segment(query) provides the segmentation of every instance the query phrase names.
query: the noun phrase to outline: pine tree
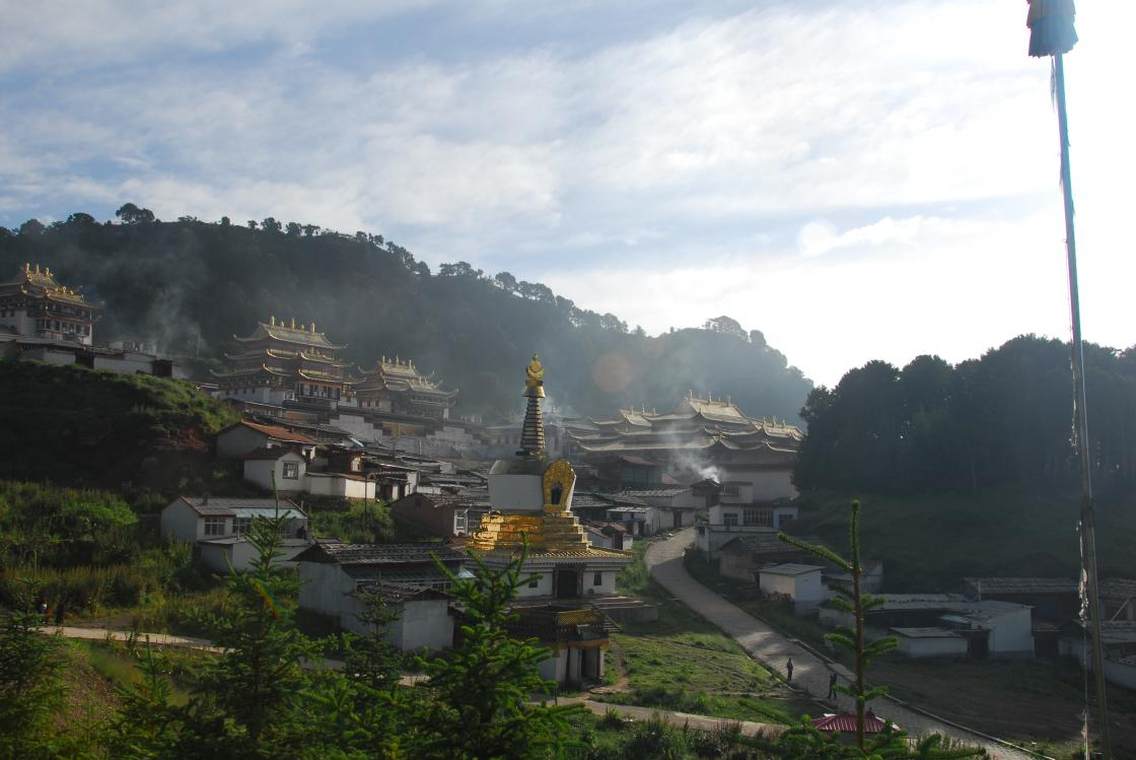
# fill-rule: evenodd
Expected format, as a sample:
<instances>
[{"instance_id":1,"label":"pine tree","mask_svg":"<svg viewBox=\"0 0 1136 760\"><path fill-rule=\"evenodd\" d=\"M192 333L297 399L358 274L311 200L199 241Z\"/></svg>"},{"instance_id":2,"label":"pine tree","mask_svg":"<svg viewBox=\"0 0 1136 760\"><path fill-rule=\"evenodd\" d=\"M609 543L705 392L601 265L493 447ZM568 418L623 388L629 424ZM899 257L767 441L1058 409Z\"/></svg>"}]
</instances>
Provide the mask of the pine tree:
<instances>
[{"instance_id":1,"label":"pine tree","mask_svg":"<svg viewBox=\"0 0 1136 760\"><path fill-rule=\"evenodd\" d=\"M206 669L195 690L186 718L192 734L182 742L182 751L191 751L194 757L218 758L235 751L239 756L280 756L297 748L289 740L309 679L303 664L319 657L315 646L292 625L292 610L278 601L295 590L295 580L273 567L280 554L280 537L286 518L279 514L273 518L255 518L246 537L257 555L246 573L230 573L228 591L239 603L230 615L214 619L215 643L225 651Z\"/></svg>"},{"instance_id":2,"label":"pine tree","mask_svg":"<svg viewBox=\"0 0 1136 760\"><path fill-rule=\"evenodd\" d=\"M789 729L782 736L778 744L779 756L792 760L819 760L823 758L851 758L876 757L888 759L917 758L921 760L950 760L983 756L987 753L981 749L963 748L941 750L942 738L938 736L927 737L912 749L908 744L904 733L887 724L884 731L868 742L865 737L865 713L868 702L887 693L886 686L869 688L866 681L866 668L875 659L896 648L897 640L889 635L868 643L865 639L865 618L868 611L882 605L883 599L862 592L863 568L861 558L860 529L860 501L852 500L849 527L850 559L845 559L824 545L805 542L780 532L779 539L835 565L852 577L851 590L837 587L838 596L832 600L836 607L852 615L854 629L841 628L825 636L826 640L850 653L854 662L855 682L850 688L838 684L837 691L852 697L856 703L856 747L848 747L820 733L805 716L800 724Z\"/></svg>"},{"instance_id":3,"label":"pine tree","mask_svg":"<svg viewBox=\"0 0 1136 760\"><path fill-rule=\"evenodd\" d=\"M142 678L139 683L117 688L121 706L117 715L110 725L105 742L110 757L126 760L156 760L170 756L177 743L181 728L180 717L170 702L171 690L168 664L165 657L147 643L138 652L137 657Z\"/></svg>"},{"instance_id":4,"label":"pine tree","mask_svg":"<svg viewBox=\"0 0 1136 760\"><path fill-rule=\"evenodd\" d=\"M487 567L478 557L472 557L475 566L473 579L460 579L443 568L453 584L452 592L464 610L459 643L442 658L424 663L430 676L428 686L435 698L423 717L428 721L417 738L420 756L453 759L535 758L554 757L566 741L570 727L566 718L578 708L529 704L535 694L550 695L556 684L541 677L537 667L552 654L535 639L517 639L509 633L508 624L517 617L509 608L521 585L532 579L522 574L526 553L523 549L501 571Z\"/></svg>"},{"instance_id":5,"label":"pine tree","mask_svg":"<svg viewBox=\"0 0 1136 760\"><path fill-rule=\"evenodd\" d=\"M63 690L61 680L63 662L59 638L41 633L36 627L42 622L33 612L16 611L0 612L0 758L54 758L53 737L55 732L50 729L51 717L62 702Z\"/></svg>"}]
</instances>

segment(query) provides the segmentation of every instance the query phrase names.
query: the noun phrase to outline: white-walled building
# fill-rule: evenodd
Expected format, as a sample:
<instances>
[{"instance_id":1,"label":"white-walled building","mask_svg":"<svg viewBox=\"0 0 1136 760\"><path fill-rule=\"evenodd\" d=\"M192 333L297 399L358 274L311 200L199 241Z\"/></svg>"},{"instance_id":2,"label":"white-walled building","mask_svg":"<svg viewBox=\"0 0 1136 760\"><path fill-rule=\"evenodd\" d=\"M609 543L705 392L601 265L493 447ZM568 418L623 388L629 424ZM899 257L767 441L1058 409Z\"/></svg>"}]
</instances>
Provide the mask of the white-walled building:
<instances>
[{"instance_id":1,"label":"white-walled building","mask_svg":"<svg viewBox=\"0 0 1136 760\"><path fill-rule=\"evenodd\" d=\"M315 454L316 441L308 436L291 431L282 426L265 424L246 420L242 420L219 432L216 439L216 451L219 458L238 459L261 449L289 448L298 450L309 462Z\"/></svg>"},{"instance_id":2,"label":"white-walled building","mask_svg":"<svg viewBox=\"0 0 1136 760\"><path fill-rule=\"evenodd\" d=\"M888 632L897 639L897 651L911 658L966 657L968 650L968 641L956 632L940 627L895 627Z\"/></svg>"},{"instance_id":3,"label":"white-walled building","mask_svg":"<svg viewBox=\"0 0 1136 760\"><path fill-rule=\"evenodd\" d=\"M310 545L308 517L296 504L286 499L281 499L278 506L274 499L217 498L180 496L165 507L160 515L160 529L162 537L168 540L192 543L201 562L212 569L223 572L231 568L240 571L247 570L256 552L246 538L254 519L281 516L286 520L277 562L287 565L298 554Z\"/></svg>"},{"instance_id":4,"label":"white-walled building","mask_svg":"<svg viewBox=\"0 0 1136 760\"><path fill-rule=\"evenodd\" d=\"M995 600L969 600L959 594L887 594L877 595L883 604L868 611L865 621L869 635L873 639L886 635L891 628L942 628L954 632L966 641L968 655L976 658L993 657L1033 657L1035 652L1030 606L1011 602ZM851 613L823 605L820 609L820 621L827 625L849 627L854 623Z\"/></svg>"},{"instance_id":5,"label":"white-walled building","mask_svg":"<svg viewBox=\"0 0 1136 760\"><path fill-rule=\"evenodd\" d=\"M308 471L304 481L305 491L312 495L337 497L342 498L375 500L376 484L374 479L370 479L363 476L347 473L321 472L314 472Z\"/></svg>"},{"instance_id":6,"label":"white-walled building","mask_svg":"<svg viewBox=\"0 0 1136 760\"><path fill-rule=\"evenodd\" d=\"M823 568L819 566L793 563L784 563L763 568L758 571L759 587L762 593L769 597L780 597L789 599L794 604L794 610L798 612L814 609L828 597L821 580Z\"/></svg>"},{"instance_id":7,"label":"white-walled building","mask_svg":"<svg viewBox=\"0 0 1136 760\"><path fill-rule=\"evenodd\" d=\"M297 557L300 581L299 604L301 609L330 619L343 629L361 633L366 632L368 626L359 616L364 611L367 593L379 593L388 602L397 601L401 617L395 624L386 627L385 634L391 642L404 651L448 648L453 640L454 621L445 595L419 593L428 590L444 593L451 581L435 566L435 558L456 575L463 573L464 554L442 544L358 545L320 542Z\"/></svg>"},{"instance_id":8,"label":"white-walled building","mask_svg":"<svg viewBox=\"0 0 1136 760\"><path fill-rule=\"evenodd\" d=\"M784 529L798 516L798 508L794 502L784 501L765 503L751 501L752 490L746 487L724 484L720 501L709 507L706 521L698 523L696 533L696 544L711 560L716 559L720 548L739 536L759 534L774 534Z\"/></svg>"},{"instance_id":9,"label":"white-walled building","mask_svg":"<svg viewBox=\"0 0 1136 760\"><path fill-rule=\"evenodd\" d=\"M272 491L274 487L278 492L292 494L306 491L306 481L308 460L295 450L281 447L259 449L245 454L243 463L244 479L267 491Z\"/></svg>"}]
</instances>

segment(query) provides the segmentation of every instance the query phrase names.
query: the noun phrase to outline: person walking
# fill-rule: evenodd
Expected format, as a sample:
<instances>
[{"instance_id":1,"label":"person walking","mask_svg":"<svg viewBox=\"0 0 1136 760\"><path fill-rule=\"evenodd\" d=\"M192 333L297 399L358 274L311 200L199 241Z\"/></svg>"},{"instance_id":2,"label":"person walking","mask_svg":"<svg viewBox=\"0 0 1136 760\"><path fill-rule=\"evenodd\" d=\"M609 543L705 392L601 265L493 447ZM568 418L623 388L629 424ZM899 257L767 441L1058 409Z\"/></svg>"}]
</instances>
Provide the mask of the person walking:
<instances>
[{"instance_id":1,"label":"person walking","mask_svg":"<svg viewBox=\"0 0 1136 760\"><path fill-rule=\"evenodd\" d=\"M787 678L787 682L792 682L794 666L791 656L787 661L786 666Z\"/></svg>"},{"instance_id":2,"label":"person walking","mask_svg":"<svg viewBox=\"0 0 1136 760\"><path fill-rule=\"evenodd\" d=\"M829 688L827 698L830 699L836 699L837 695L836 687L838 678L836 671L832 671L830 674L829 683Z\"/></svg>"}]
</instances>

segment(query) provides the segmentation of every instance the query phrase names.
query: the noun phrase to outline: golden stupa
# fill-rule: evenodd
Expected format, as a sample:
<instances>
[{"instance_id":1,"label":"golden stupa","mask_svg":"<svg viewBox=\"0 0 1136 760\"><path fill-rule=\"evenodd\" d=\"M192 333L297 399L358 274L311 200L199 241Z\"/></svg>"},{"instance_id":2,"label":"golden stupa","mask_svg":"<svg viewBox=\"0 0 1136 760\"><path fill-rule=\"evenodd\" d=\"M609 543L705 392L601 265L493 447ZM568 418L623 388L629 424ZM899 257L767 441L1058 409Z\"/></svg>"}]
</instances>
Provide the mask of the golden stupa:
<instances>
[{"instance_id":1,"label":"golden stupa","mask_svg":"<svg viewBox=\"0 0 1136 760\"><path fill-rule=\"evenodd\" d=\"M479 529L464 543L468 549L485 554L506 553L510 555L526 546L530 556L547 555L585 559L618 559L630 556L627 552L591 547L584 529L570 508L577 475L567 459L558 459L545 466L544 435L540 401L544 396L544 369L535 353L525 372L525 393L528 403L522 431L521 449L513 462L497 462L490 474L491 510L482 520ZM524 486L539 479L542 505L531 503L496 503L493 478L514 479L518 486L503 487L498 493L528 494Z\"/></svg>"}]
</instances>

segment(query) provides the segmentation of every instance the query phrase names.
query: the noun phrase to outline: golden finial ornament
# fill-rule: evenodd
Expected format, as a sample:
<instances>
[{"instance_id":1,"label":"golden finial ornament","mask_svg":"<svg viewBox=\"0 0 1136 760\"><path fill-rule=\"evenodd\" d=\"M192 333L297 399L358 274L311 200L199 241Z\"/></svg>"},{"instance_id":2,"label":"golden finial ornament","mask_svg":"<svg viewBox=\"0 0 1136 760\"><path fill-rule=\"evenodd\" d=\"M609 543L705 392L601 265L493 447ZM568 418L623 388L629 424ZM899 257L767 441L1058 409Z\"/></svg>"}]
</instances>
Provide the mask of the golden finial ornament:
<instances>
[{"instance_id":1,"label":"golden finial ornament","mask_svg":"<svg viewBox=\"0 0 1136 760\"><path fill-rule=\"evenodd\" d=\"M532 358L525 371L525 395L539 398L543 398L545 395L543 388L544 371L542 363L540 362L538 354L533 354Z\"/></svg>"}]
</instances>

